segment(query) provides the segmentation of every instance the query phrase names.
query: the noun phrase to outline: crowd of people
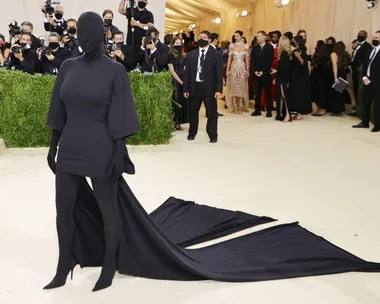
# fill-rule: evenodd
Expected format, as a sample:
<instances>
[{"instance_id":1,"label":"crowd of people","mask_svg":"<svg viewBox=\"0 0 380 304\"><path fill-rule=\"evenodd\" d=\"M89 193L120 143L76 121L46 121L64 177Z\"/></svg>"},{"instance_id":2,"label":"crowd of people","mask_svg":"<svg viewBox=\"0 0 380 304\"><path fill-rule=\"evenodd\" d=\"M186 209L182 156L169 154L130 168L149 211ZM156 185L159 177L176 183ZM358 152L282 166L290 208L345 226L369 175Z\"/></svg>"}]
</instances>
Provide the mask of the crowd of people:
<instances>
[{"instance_id":1,"label":"crowd of people","mask_svg":"<svg viewBox=\"0 0 380 304\"><path fill-rule=\"evenodd\" d=\"M355 106L358 101L362 101L363 122L355 128L369 127L370 103L375 100L376 117L373 132L380 131L380 104L377 82L379 66L377 53L380 33L376 32L373 37L372 46L368 41L368 32L361 30L351 46L351 53L342 41L338 41L333 37L317 41L314 46L307 38L306 30L299 30L295 36L290 31L283 35L277 30L268 34L264 31L259 31L249 46L242 30L235 31L231 43L225 40L221 42L217 33L202 32L197 42L193 33L181 37L168 34L160 42L160 33L154 26L154 16L146 7L148 0L138 0L135 7L131 7L129 1L121 0L117 13L125 15L128 21L128 37L113 24L114 13L107 8L102 15L104 23L104 52L111 58L123 64L127 71L138 70L147 74L168 71L172 74L174 87L173 106L175 130L183 130L181 125L196 120L190 115L199 111L191 109L190 96L183 90L188 64L187 58L192 51L198 52L198 64L197 69L201 69L201 50L208 50L209 46L216 50L222 66L222 82L225 87L225 94L221 96L215 92L213 98L217 95L225 101L225 108L236 114L250 111L249 106L250 100L255 99L255 106L251 116L260 116L266 111L266 117L272 117L272 110L276 111L276 120L286 122L302 119L304 115L323 116L330 112L332 116L341 116L345 110L347 105L352 104L349 115L355 116ZM75 19L64 19L64 11L62 6L58 5L53 8L43 5L41 9L43 13L44 27L49 34L47 43L33 35L33 23L25 21L19 27L16 22L9 25L9 40L0 34L0 65L30 73L57 74L64 60L84 54L76 37L77 23ZM201 46L203 40L207 40L207 45ZM224 116L216 110L217 117ZM208 110L207 117L214 116ZM313 112L313 101L317 109ZM215 75L214 79L220 79L219 75ZM196 83L202 82L197 78Z\"/></svg>"}]
</instances>

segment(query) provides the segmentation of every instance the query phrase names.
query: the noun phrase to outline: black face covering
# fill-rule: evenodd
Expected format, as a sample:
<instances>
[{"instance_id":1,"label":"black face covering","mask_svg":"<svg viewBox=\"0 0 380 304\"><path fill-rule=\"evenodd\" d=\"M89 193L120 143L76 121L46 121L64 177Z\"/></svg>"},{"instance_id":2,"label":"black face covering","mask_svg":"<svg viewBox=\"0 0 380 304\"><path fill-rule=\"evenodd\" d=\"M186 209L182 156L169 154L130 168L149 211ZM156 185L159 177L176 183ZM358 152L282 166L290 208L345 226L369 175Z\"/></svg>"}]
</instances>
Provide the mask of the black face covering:
<instances>
[{"instance_id":1,"label":"black face covering","mask_svg":"<svg viewBox=\"0 0 380 304\"><path fill-rule=\"evenodd\" d=\"M204 48L202 47L206 47L209 43L207 40L199 39L198 42L199 47Z\"/></svg>"},{"instance_id":2,"label":"black face covering","mask_svg":"<svg viewBox=\"0 0 380 304\"><path fill-rule=\"evenodd\" d=\"M144 9L146 7L147 3L143 2L138 2L138 7L142 9Z\"/></svg>"},{"instance_id":3,"label":"black face covering","mask_svg":"<svg viewBox=\"0 0 380 304\"><path fill-rule=\"evenodd\" d=\"M50 48L54 50L55 49L59 47L59 43L57 42L50 42L49 45Z\"/></svg>"},{"instance_id":4,"label":"black face covering","mask_svg":"<svg viewBox=\"0 0 380 304\"><path fill-rule=\"evenodd\" d=\"M183 45L178 45L174 46L174 49L179 52L181 52L183 47L181 46Z\"/></svg>"},{"instance_id":5,"label":"black face covering","mask_svg":"<svg viewBox=\"0 0 380 304\"><path fill-rule=\"evenodd\" d=\"M111 24L112 26L113 19L106 19L105 18L104 23L110 26Z\"/></svg>"},{"instance_id":6,"label":"black face covering","mask_svg":"<svg viewBox=\"0 0 380 304\"><path fill-rule=\"evenodd\" d=\"M80 46L85 54L83 58L87 61L92 61L103 56L104 50L104 39L103 20L99 14L92 12L84 12L79 18L77 27L78 29L78 41Z\"/></svg>"},{"instance_id":7,"label":"black face covering","mask_svg":"<svg viewBox=\"0 0 380 304\"><path fill-rule=\"evenodd\" d=\"M63 14L61 13L55 13L54 15L57 20L61 20L63 18Z\"/></svg>"},{"instance_id":8,"label":"black face covering","mask_svg":"<svg viewBox=\"0 0 380 304\"><path fill-rule=\"evenodd\" d=\"M379 45L380 41L378 40L373 39L372 41L372 45L375 47L377 47Z\"/></svg>"},{"instance_id":9,"label":"black face covering","mask_svg":"<svg viewBox=\"0 0 380 304\"><path fill-rule=\"evenodd\" d=\"M67 32L72 35L75 35L77 31L75 27L71 27L67 29Z\"/></svg>"},{"instance_id":10,"label":"black face covering","mask_svg":"<svg viewBox=\"0 0 380 304\"><path fill-rule=\"evenodd\" d=\"M357 38L358 41L360 42L364 42L366 39L366 37L362 36L359 35Z\"/></svg>"}]
</instances>

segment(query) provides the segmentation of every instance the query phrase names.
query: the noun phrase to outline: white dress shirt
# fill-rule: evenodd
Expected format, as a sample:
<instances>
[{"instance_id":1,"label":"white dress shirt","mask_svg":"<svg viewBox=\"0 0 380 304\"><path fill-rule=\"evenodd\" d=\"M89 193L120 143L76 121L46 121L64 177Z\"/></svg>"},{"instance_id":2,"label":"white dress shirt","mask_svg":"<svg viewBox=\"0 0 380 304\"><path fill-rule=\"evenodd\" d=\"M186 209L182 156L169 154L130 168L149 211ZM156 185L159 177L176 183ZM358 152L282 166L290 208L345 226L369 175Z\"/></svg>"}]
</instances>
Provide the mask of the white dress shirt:
<instances>
[{"instance_id":1,"label":"white dress shirt","mask_svg":"<svg viewBox=\"0 0 380 304\"><path fill-rule=\"evenodd\" d=\"M352 61L354 61L354 59L358 51L361 47L366 41L364 41L360 43L359 44L355 49L352 57Z\"/></svg>"},{"instance_id":2,"label":"white dress shirt","mask_svg":"<svg viewBox=\"0 0 380 304\"><path fill-rule=\"evenodd\" d=\"M201 70L200 65L200 59L202 55L202 50L200 47L199 49L198 62L197 67L196 82L203 82L200 78L200 74ZM204 49L204 53L205 59L209 48L209 45L208 47Z\"/></svg>"}]
</instances>

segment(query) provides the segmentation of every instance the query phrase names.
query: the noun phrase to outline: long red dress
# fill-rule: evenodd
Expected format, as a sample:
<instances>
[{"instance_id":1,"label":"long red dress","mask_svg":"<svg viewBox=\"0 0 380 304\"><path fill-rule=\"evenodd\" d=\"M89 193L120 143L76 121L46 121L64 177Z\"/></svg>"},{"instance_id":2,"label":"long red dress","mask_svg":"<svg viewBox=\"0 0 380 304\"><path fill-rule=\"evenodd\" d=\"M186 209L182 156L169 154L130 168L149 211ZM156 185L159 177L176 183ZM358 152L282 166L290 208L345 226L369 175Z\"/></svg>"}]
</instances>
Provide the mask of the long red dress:
<instances>
[{"instance_id":1,"label":"long red dress","mask_svg":"<svg viewBox=\"0 0 380 304\"><path fill-rule=\"evenodd\" d=\"M278 62L278 44L276 44L274 45L271 41L267 43L270 44L271 44L274 50L274 59L271 68L275 70L277 70ZM271 94L272 92L272 101L276 100L275 99L276 93L276 87L274 83L273 85L273 81L275 78L275 74L273 74L272 77ZM265 107L266 105L266 97L264 89L262 90L261 99L261 107Z\"/></svg>"}]
</instances>

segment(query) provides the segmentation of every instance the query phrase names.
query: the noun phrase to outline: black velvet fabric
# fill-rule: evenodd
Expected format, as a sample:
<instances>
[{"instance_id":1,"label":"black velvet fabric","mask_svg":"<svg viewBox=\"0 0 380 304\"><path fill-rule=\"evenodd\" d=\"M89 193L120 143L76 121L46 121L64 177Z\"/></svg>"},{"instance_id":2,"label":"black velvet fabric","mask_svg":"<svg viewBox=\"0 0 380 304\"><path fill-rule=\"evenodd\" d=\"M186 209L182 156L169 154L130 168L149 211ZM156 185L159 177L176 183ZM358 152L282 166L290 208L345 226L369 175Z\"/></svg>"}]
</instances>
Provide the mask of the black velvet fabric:
<instances>
[{"instance_id":1,"label":"black velvet fabric","mask_svg":"<svg viewBox=\"0 0 380 304\"><path fill-rule=\"evenodd\" d=\"M230 222L241 223L233 229L247 228L249 222L252 226L274 220L269 218L252 216L242 213L203 206L181 200L170 198L149 216L138 201L124 179L121 177L118 188L118 201L123 228L117 256L118 269L120 273L147 278L175 280L201 280L208 279L233 282L260 281L339 273L355 271L368 272L380 272L380 264L367 262L334 245L294 223L276 226L199 249L186 249L176 244L193 244L197 241L211 239L227 233L231 229ZM76 229L74 247L74 254L82 266L101 266L104 253L104 244L101 215L90 187L85 183L79 190L75 212Z\"/></svg>"}]
</instances>

